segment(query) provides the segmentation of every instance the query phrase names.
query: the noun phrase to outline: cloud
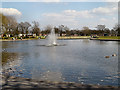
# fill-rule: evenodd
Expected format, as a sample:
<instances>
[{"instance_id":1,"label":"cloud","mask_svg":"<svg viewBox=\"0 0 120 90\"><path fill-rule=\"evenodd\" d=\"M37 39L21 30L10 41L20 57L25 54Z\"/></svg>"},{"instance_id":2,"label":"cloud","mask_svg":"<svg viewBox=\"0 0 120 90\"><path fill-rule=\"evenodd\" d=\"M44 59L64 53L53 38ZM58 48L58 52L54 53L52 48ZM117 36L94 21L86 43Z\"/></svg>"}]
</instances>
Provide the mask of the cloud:
<instances>
[{"instance_id":1,"label":"cloud","mask_svg":"<svg viewBox=\"0 0 120 90\"><path fill-rule=\"evenodd\" d=\"M63 11L64 15L77 17L88 18L92 18L93 17L90 13L90 11L86 10L82 11L70 10L65 10Z\"/></svg>"},{"instance_id":2,"label":"cloud","mask_svg":"<svg viewBox=\"0 0 120 90\"><path fill-rule=\"evenodd\" d=\"M71 26L72 25L77 26L78 22L79 21L74 20L75 18L75 16L71 16L63 15L63 12L62 14L52 13L44 13L43 16L44 17L42 22L46 24L46 25L49 24L53 26L56 25L62 25L62 24Z\"/></svg>"},{"instance_id":3,"label":"cloud","mask_svg":"<svg viewBox=\"0 0 120 90\"><path fill-rule=\"evenodd\" d=\"M19 17L23 14L21 12L14 8L0 8L0 13L1 13L7 16L12 16Z\"/></svg>"},{"instance_id":4,"label":"cloud","mask_svg":"<svg viewBox=\"0 0 120 90\"><path fill-rule=\"evenodd\" d=\"M47 13L43 14L44 16L51 17L61 17L61 16L73 18L93 18L97 16L104 15L104 16L107 15L108 16L109 15L113 15L117 14L118 8L116 7L97 7L99 8L95 8L91 10L85 10L81 11L71 10L65 10L60 13Z\"/></svg>"},{"instance_id":5,"label":"cloud","mask_svg":"<svg viewBox=\"0 0 120 90\"><path fill-rule=\"evenodd\" d=\"M116 7L110 7L112 8L108 7L100 7L96 8L95 7L92 11L91 9L91 13L98 14L106 14L109 15L107 14L111 15L118 11L118 8Z\"/></svg>"},{"instance_id":6,"label":"cloud","mask_svg":"<svg viewBox=\"0 0 120 90\"><path fill-rule=\"evenodd\" d=\"M104 24L109 27L112 28L114 26L113 23L114 25L113 20L116 24L117 21L118 7L114 5L115 6L109 6L94 8L90 10L76 11L78 10L65 10L61 12L57 13L44 13L43 16L44 17L43 20L44 23L47 24L59 25L63 24L73 28L80 28L84 26L95 27L95 24L97 27L97 24Z\"/></svg>"},{"instance_id":7,"label":"cloud","mask_svg":"<svg viewBox=\"0 0 120 90\"><path fill-rule=\"evenodd\" d=\"M106 18L102 18L101 17L100 21L104 22L108 20Z\"/></svg>"}]
</instances>

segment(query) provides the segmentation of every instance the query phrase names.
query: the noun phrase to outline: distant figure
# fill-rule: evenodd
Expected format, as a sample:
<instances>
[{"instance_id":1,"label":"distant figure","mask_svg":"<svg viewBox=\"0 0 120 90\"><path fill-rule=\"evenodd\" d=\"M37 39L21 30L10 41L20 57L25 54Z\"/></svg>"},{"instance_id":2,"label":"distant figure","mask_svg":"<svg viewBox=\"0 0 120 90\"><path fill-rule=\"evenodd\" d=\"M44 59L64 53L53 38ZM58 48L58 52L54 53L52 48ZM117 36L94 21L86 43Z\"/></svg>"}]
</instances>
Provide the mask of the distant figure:
<instances>
[{"instance_id":1,"label":"distant figure","mask_svg":"<svg viewBox=\"0 0 120 90\"><path fill-rule=\"evenodd\" d=\"M118 56L115 54L111 55L114 56Z\"/></svg>"},{"instance_id":2,"label":"distant figure","mask_svg":"<svg viewBox=\"0 0 120 90\"><path fill-rule=\"evenodd\" d=\"M105 58L110 58L110 56L105 56Z\"/></svg>"}]
</instances>

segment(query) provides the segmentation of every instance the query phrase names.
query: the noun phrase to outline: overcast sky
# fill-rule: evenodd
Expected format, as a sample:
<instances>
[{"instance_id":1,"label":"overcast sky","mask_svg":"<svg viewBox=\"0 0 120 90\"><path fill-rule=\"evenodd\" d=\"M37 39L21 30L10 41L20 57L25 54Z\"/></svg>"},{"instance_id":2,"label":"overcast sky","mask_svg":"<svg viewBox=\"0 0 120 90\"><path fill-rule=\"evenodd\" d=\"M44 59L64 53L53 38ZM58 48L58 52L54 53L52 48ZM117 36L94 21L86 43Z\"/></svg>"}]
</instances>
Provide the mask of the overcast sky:
<instances>
[{"instance_id":1,"label":"overcast sky","mask_svg":"<svg viewBox=\"0 0 120 90\"><path fill-rule=\"evenodd\" d=\"M107 26L105 27L112 28L118 21L118 2L115 2L119 0L100 0L104 2L99 2L99 0L89 0L89 3L88 0L65 0L62 2L63 0L2 0L2 8L0 8L0 12L1 12L6 15L11 15L16 17L18 21L18 22L25 21L31 22L34 21L34 20L39 22L41 27L43 28L44 26L49 25L57 26L63 24L61 25L65 25L71 28L76 28L80 29L84 26L89 26L87 27L93 28L97 26L99 24L103 24ZM26 1L27 2L22 2L22 1ZM114 2L110 2L110 1L114 1ZM97 2L92 2L95 1ZM15 2L16 1L18 2ZM68 1L70 2L67 2ZM75 2L72 2L73 1Z\"/></svg>"}]
</instances>

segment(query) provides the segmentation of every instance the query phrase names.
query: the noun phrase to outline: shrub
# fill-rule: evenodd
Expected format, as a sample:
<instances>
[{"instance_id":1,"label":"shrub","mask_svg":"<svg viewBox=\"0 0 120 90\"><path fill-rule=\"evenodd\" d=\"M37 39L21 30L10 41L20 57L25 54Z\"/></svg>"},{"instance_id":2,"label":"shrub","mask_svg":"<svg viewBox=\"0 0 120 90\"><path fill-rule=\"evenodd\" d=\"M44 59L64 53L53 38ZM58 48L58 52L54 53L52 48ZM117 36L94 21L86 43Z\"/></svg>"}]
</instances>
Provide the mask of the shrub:
<instances>
[{"instance_id":1,"label":"shrub","mask_svg":"<svg viewBox=\"0 0 120 90\"><path fill-rule=\"evenodd\" d=\"M8 39L8 37L3 37L3 39Z\"/></svg>"},{"instance_id":2,"label":"shrub","mask_svg":"<svg viewBox=\"0 0 120 90\"><path fill-rule=\"evenodd\" d=\"M35 38L33 35L31 38Z\"/></svg>"},{"instance_id":3,"label":"shrub","mask_svg":"<svg viewBox=\"0 0 120 90\"><path fill-rule=\"evenodd\" d=\"M17 37L17 39L21 39L21 37Z\"/></svg>"}]
</instances>

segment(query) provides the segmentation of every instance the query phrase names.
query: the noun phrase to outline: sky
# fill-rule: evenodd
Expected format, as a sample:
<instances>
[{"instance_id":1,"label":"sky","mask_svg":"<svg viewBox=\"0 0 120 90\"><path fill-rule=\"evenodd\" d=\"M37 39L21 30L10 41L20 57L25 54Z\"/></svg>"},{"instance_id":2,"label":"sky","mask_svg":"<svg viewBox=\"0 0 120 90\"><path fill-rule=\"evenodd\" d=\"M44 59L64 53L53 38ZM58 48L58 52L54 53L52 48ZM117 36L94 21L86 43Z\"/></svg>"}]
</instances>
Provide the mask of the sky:
<instances>
[{"instance_id":1,"label":"sky","mask_svg":"<svg viewBox=\"0 0 120 90\"><path fill-rule=\"evenodd\" d=\"M120 0L2 0L0 1L7 2L116 2L120 1Z\"/></svg>"},{"instance_id":2,"label":"sky","mask_svg":"<svg viewBox=\"0 0 120 90\"><path fill-rule=\"evenodd\" d=\"M74 29L82 29L82 27L87 26L90 28L95 28L98 24L106 25L107 28L113 28L118 21L118 4L117 0L100 0L103 2L99 2L99 0L89 0L89 3L88 0L69 0L69 3L68 0L64 0L64 3L63 0L24 0L24 2L21 1L23 0L2 0L2 6L0 9L0 13L2 13L5 15L9 15L14 16L16 17L18 22L23 22L27 21L31 23L32 21L36 21L40 23L40 27L43 28L47 25L57 26L62 25L68 26L69 28ZM113 1L115 2L110 2ZM96 2L93 2L94 1Z\"/></svg>"}]
</instances>

